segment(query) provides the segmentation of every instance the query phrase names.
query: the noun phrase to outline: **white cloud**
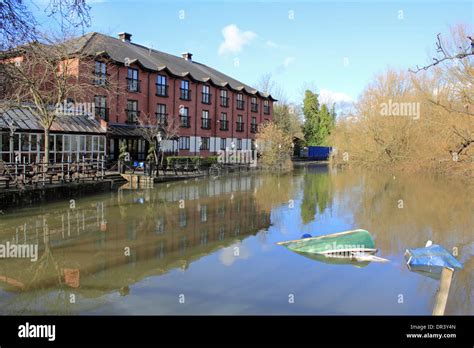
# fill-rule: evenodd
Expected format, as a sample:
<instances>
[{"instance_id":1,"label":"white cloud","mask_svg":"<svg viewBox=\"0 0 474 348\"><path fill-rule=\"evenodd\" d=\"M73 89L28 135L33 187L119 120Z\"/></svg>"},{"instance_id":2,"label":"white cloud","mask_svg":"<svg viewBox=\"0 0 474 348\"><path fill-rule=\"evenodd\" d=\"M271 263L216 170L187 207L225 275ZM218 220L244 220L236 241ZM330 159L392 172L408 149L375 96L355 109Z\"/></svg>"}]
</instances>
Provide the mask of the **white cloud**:
<instances>
[{"instance_id":1,"label":"white cloud","mask_svg":"<svg viewBox=\"0 0 474 348\"><path fill-rule=\"evenodd\" d=\"M226 248L223 248L219 256L219 261L226 266L230 266L238 259L248 259L250 256L250 252L246 246L242 245L242 242L238 242ZM238 256L235 255L236 250L238 250Z\"/></svg>"},{"instance_id":2,"label":"white cloud","mask_svg":"<svg viewBox=\"0 0 474 348\"><path fill-rule=\"evenodd\" d=\"M269 40L267 41L266 41L265 45L267 46L265 47L273 48L277 48L280 46L274 42L270 40Z\"/></svg>"},{"instance_id":3,"label":"white cloud","mask_svg":"<svg viewBox=\"0 0 474 348\"><path fill-rule=\"evenodd\" d=\"M319 99L320 103L328 104L329 105L333 103L342 104L353 103L353 98L348 95L344 93L340 92L334 92L327 89L321 89L320 93L319 94Z\"/></svg>"},{"instance_id":4,"label":"white cloud","mask_svg":"<svg viewBox=\"0 0 474 348\"><path fill-rule=\"evenodd\" d=\"M320 104L325 104L330 108L335 102L335 110L338 115L346 115L350 113L353 109L354 105L354 101L352 97L342 92L337 92L331 91L327 89L321 89L319 95L319 100Z\"/></svg>"},{"instance_id":5,"label":"white cloud","mask_svg":"<svg viewBox=\"0 0 474 348\"><path fill-rule=\"evenodd\" d=\"M287 57L284 59L283 66L285 68L286 68L290 65L296 61L295 57Z\"/></svg>"},{"instance_id":6,"label":"white cloud","mask_svg":"<svg viewBox=\"0 0 474 348\"><path fill-rule=\"evenodd\" d=\"M243 31L238 28L235 24L230 24L223 28L222 32L224 39L220 46L218 52L220 56L227 53L234 53L242 51L243 46L248 45L251 41L257 37L257 34L251 31Z\"/></svg>"}]
</instances>

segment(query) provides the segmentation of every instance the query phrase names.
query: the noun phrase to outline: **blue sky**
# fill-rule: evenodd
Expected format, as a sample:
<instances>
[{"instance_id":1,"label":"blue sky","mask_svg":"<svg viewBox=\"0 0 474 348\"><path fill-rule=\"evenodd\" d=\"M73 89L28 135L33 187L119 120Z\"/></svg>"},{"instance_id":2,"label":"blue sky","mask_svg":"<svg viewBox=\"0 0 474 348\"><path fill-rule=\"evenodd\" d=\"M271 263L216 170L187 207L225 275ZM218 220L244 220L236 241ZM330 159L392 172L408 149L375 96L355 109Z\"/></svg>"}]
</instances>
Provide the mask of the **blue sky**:
<instances>
[{"instance_id":1,"label":"blue sky","mask_svg":"<svg viewBox=\"0 0 474 348\"><path fill-rule=\"evenodd\" d=\"M115 36L118 32L125 31L133 34L132 41L177 55L185 51L193 52L193 59L211 66L253 86L262 74L271 73L274 79L282 88L290 101L299 102L303 84L309 84L336 100L355 99L374 75L387 67L406 68L427 62L429 50L433 51L437 32L447 32L450 26L459 23L473 24L474 20L473 2L460 0L440 1L267 1L234 0L229 1L94 0L89 2L92 7L92 25L86 31L97 31ZM49 25L48 19L42 17L44 26Z\"/></svg>"}]
</instances>

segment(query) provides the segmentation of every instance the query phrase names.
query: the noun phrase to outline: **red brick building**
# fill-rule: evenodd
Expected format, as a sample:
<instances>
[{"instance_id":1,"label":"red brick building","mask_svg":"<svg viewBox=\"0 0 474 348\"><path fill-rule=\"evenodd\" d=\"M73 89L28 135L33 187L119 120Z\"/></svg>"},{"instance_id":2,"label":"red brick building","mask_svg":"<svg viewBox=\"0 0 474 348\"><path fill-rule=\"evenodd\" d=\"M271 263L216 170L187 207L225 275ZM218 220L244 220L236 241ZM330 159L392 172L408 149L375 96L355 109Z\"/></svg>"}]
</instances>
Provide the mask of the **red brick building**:
<instances>
[{"instance_id":1,"label":"red brick building","mask_svg":"<svg viewBox=\"0 0 474 348\"><path fill-rule=\"evenodd\" d=\"M116 38L93 32L73 40L74 47L96 57L94 71L97 88L93 95L97 114L108 123L108 152L111 159L116 159L119 152L119 144L126 140L132 159L145 159L148 146L137 130L137 119L146 114L157 118L165 129L170 122L179 122L178 137L174 140L164 140L161 145L163 150L181 155L196 155L205 156L216 153L220 149L250 150L259 124L272 119L274 98L268 94L263 93L212 68L193 60L191 53L184 53L181 58L131 42L131 34L122 33ZM111 78L117 85L123 83L124 87L116 94L102 95L100 86L107 83Z\"/></svg>"}]
</instances>

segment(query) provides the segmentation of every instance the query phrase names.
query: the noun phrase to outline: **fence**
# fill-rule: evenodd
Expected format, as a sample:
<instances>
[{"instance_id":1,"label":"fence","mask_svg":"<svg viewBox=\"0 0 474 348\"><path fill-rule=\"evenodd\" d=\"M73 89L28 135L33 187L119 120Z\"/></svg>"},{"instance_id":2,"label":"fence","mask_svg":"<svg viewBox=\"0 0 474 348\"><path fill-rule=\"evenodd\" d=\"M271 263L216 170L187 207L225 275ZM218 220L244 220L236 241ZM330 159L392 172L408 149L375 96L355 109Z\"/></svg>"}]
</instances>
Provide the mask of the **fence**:
<instances>
[{"instance_id":1,"label":"fence","mask_svg":"<svg viewBox=\"0 0 474 348\"><path fill-rule=\"evenodd\" d=\"M14 162L12 163L0 161L0 188L7 188L14 187L19 188L30 187L36 187L39 185L45 186L47 184L65 184L90 180L103 180L105 173L105 161L103 156L101 157L87 159L83 157L81 161L70 161L50 164L42 162L38 163L28 163Z\"/></svg>"}]
</instances>

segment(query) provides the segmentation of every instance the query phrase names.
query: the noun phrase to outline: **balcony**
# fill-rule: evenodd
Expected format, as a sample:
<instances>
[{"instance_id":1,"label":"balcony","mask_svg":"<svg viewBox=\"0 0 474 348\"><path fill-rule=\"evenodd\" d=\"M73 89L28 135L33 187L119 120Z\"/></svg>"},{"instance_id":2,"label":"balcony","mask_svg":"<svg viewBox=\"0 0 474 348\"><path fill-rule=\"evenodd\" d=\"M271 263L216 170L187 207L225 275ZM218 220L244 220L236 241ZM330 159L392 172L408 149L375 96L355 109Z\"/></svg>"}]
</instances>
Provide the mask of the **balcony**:
<instances>
[{"instance_id":1,"label":"balcony","mask_svg":"<svg viewBox=\"0 0 474 348\"><path fill-rule=\"evenodd\" d=\"M187 101L191 100L191 89L188 89L180 88L180 98L181 100L185 100Z\"/></svg>"},{"instance_id":2,"label":"balcony","mask_svg":"<svg viewBox=\"0 0 474 348\"><path fill-rule=\"evenodd\" d=\"M109 121L109 109L105 107L95 107L95 115L98 116L102 119L106 121Z\"/></svg>"},{"instance_id":3,"label":"balcony","mask_svg":"<svg viewBox=\"0 0 474 348\"><path fill-rule=\"evenodd\" d=\"M251 111L254 112L258 112L258 104L254 103L252 103L251 106Z\"/></svg>"},{"instance_id":4,"label":"balcony","mask_svg":"<svg viewBox=\"0 0 474 348\"><path fill-rule=\"evenodd\" d=\"M244 101L242 100L237 100L237 109L239 110L243 110L244 108Z\"/></svg>"},{"instance_id":5,"label":"balcony","mask_svg":"<svg viewBox=\"0 0 474 348\"><path fill-rule=\"evenodd\" d=\"M236 131L239 132L243 132L244 130L244 123L242 122L236 122Z\"/></svg>"},{"instance_id":6,"label":"balcony","mask_svg":"<svg viewBox=\"0 0 474 348\"><path fill-rule=\"evenodd\" d=\"M180 122L181 120L180 127L185 128L190 128L190 117L188 116L180 116Z\"/></svg>"},{"instance_id":7,"label":"balcony","mask_svg":"<svg viewBox=\"0 0 474 348\"><path fill-rule=\"evenodd\" d=\"M140 80L138 80L130 78L127 77L127 91L130 92L140 92Z\"/></svg>"},{"instance_id":8,"label":"balcony","mask_svg":"<svg viewBox=\"0 0 474 348\"><path fill-rule=\"evenodd\" d=\"M202 123L201 128L204 129L210 129L211 127L211 119L209 118L201 118Z\"/></svg>"},{"instance_id":9,"label":"balcony","mask_svg":"<svg viewBox=\"0 0 474 348\"><path fill-rule=\"evenodd\" d=\"M167 120L167 114L165 113L155 113L155 114L157 118L157 123L161 126L163 127L168 125Z\"/></svg>"},{"instance_id":10,"label":"balcony","mask_svg":"<svg viewBox=\"0 0 474 348\"><path fill-rule=\"evenodd\" d=\"M140 115L140 111L136 110L133 110L125 109L127 117L126 123L129 124L137 124L139 115Z\"/></svg>"},{"instance_id":11,"label":"balcony","mask_svg":"<svg viewBox=\"0 0 474 348\"><path fill-rule=\"evenodd\" d=\"M156 84L156 96L167 97L168 97L168 85Z\"/></svg>"},{"instance_id":12,"label":"balcony","mask_svg":"<svg viewBox=\"0 0 474 348\"><path fill-rule=\"evenodd\" d=\"M220 99L220 106L223 107L229 107L229 97L225 97L221 96Z\"/></svg>"},{"instance_id":13,"label":"balcony","mask_svg":"<svg viewBox=\"0 0 474 348\"><path fill-rule=\"evenodd\" d=\"M220 130L223 131L227 131L229 130L228 125L228 121L226 120L220 120Z\"/></svg>"},{"instance_id":14,"label":"balcony","mask_svg":"<svg viewBox=\"0 0 474 348\"><path fill-rule=\"evenodd\" d=\"M257 124L251 124L251 133L257 133Z\"/></svg>"},{"instance_id":15,"label":"balcony","mask_svg":"<svg viewBox=\"0 0 474 348\"><path fill-rule=\"evenodd\" d=\"M202 93L202 103L205 104L211 104L211 100L212 94L208 93Z\"/></svg>"}]
</instances>

